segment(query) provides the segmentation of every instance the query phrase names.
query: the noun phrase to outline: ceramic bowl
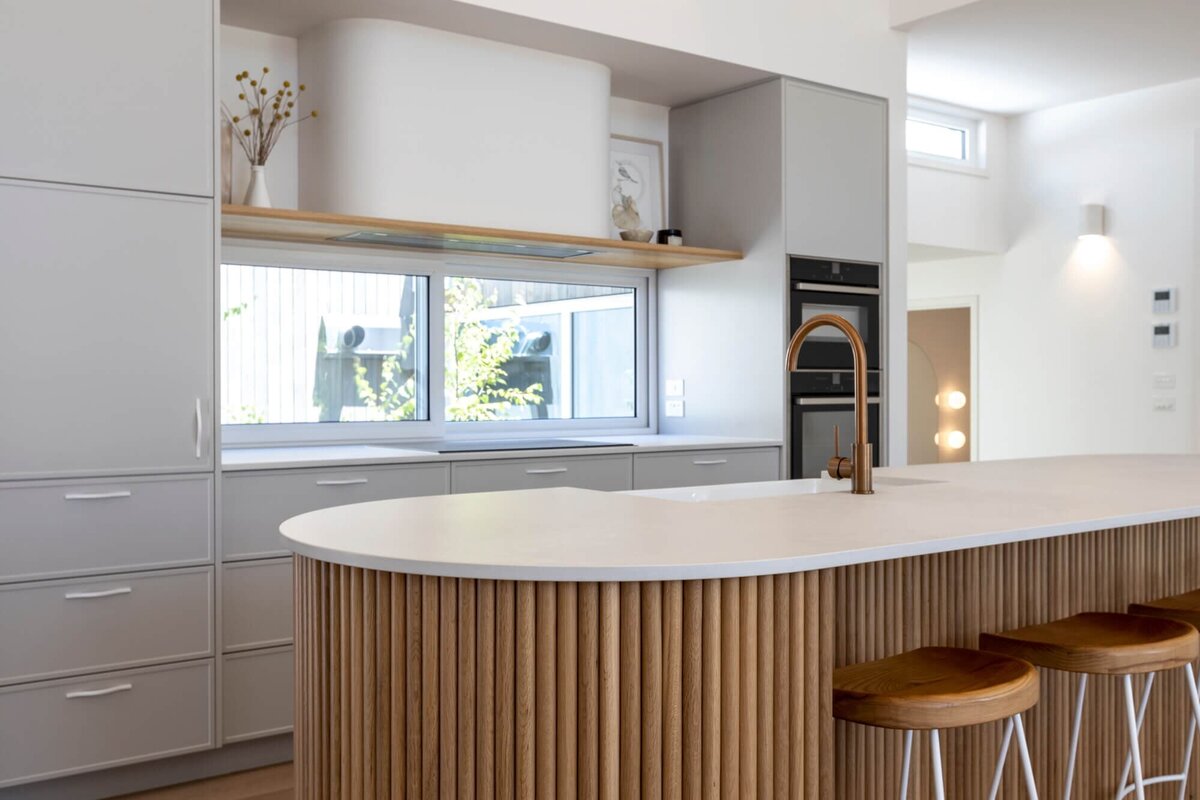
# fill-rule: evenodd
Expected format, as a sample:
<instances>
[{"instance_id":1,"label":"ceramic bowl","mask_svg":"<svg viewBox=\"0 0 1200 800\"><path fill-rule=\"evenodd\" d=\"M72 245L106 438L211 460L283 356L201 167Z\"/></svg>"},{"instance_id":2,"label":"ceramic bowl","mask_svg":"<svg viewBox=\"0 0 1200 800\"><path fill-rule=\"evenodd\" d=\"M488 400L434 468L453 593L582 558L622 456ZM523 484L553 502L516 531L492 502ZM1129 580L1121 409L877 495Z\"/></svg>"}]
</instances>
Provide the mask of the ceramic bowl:
<instances>
[{"instance_id":1,"label":"ceramic bowl","mask_svg":"<svg viewBox=\"0 0 1200 800\"><path fill-rule=\"evenodd\" d=\"M641 229L635 230L624 230L620 231L620 237L622 240L646 243L650 242L654 235L654 231Z\"/></svg>"}]
</instances>

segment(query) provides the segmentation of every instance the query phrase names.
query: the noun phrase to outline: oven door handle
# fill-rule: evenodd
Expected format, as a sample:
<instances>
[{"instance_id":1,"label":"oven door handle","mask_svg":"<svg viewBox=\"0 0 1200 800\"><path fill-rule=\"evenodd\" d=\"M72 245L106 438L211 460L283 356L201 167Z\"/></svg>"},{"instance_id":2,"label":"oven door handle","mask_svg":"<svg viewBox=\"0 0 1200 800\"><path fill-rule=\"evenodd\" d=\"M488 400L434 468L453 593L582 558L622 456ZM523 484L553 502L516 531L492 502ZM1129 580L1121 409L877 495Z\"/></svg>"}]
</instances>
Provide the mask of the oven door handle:
<instances>
[{"instance_id":1,"label":"oven door handle","mask_svg":"<svg viewBox=\"0 0 1200 800\"><path fill-rule=\"evenodd\" d=\"M793 291L807 291L836 294L871 295L877 296L881 294L881 290L877 287L868 287L845 285L835 285L800 282L796 282L792 284Z\"/></svg>"},{"instance_id":2,"label":"oven door handle","mask_svg":"<svg viewBox=\"0 0 1200 800\"><path fill-rule=\"evenodd\" d=\"M852 406L854 402L853 398L845 397L796 397L793 401L795 405L804 406L824 406L847 405ZM878 405L881 399L877 397L871 397L867 399L868 405Z\"/></svg>"}]
</instances>

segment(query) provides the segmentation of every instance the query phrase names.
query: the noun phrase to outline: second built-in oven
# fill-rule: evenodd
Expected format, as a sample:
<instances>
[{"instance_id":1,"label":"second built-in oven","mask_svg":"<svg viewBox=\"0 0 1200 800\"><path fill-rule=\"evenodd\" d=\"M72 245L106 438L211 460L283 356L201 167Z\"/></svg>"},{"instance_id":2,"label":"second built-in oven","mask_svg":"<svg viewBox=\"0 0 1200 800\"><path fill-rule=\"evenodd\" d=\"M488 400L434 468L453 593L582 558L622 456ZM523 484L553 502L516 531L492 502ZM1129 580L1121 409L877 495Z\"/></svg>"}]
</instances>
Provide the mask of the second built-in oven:
<instances>
[{"instance_id":1,"label":"second built-in oven","mask_svg":"<svg viewBox=\"0 0 1200 800\"><path fill-rule=\"evenodd\" d=\"M877 370L880 365L880 265L821 260L793 257L790 261L790 318L792 331L818 314L835 314L848 320L860 334L866 346L868 369ZM811 333L800 352L797 367L801 369L847 369L852 367L852 352L845 337L833 327L821 327Z\"/></svg>"}]
</instances>

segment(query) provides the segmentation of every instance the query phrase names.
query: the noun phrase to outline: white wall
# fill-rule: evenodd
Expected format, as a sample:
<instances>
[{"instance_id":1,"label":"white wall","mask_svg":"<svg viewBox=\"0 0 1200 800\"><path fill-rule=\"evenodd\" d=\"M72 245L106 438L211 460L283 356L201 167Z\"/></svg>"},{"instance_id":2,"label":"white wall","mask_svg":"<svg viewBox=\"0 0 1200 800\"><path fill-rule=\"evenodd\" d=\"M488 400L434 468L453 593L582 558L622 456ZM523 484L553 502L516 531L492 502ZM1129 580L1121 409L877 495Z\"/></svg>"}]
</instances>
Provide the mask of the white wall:
<instances>
[{"instance_id":1,"label":"white wall","mask_svg":"<svg viewBox=\"0 0 1200 800\"><path fill-rule=\"evenodd\" d=\"M333 22L305 34L299 43L300 69L321 115L301 142L301 203L306 209L473 225L602 236L608 232L609 70L603 65L392 21L352 19Z\"/></svg>"},{"instance_id":2,"label":"white wall","mask_svg":"<svg viewBox=\"0 0 1200 800\"><path fill-rule=\"evenodd\" d=\"M1010 126L1011 189L1006 207L1014 245L1002 256L910 265L911 295L916 298L974 294L979 296L980 456L987 459L1068 453L1189 451L1196 448L1195 363L1200 338L1197 334L1197 131L1200 127L1200 79L1046 110L1015 119ZM1179 345L1171 350L1151 350L1151 290L1168 285L1180 289ZM1094 248L1076 240L1081 203L1103 203L1109 211L1109 240ZM1152 381L1156 373L1176 375L1176 390L1155 392ZM1176 412L1153 410L1156 393L1176 398Z\"/></svg>"},{"instance_id":3,"label":"white wall","mask_svg":"<svg viewBox=\"0 0 1200 800\"><path fill-rule=\"evenodd\" d=\"M968 171L923 164L918 160L910 162L908 168L908 243L930 247L998 254L1007 249L1008 237L1005 222L1005 203L1008 166L1007 119L1002 116L938 104L937 110L973 117L982 121L985 140L986 165L982 171Z\"/></svg>"},{"instance_id":4,"label":"white wall","mask_svg":"<svg viewBox=\"0 0 1200 800\"><path fill-rule=\"evenodd\" d=\"M240 89L233 77L245 69L257 76L264 65L270 68L271 86L278 86L284 79L298 84L297 39L223 25L220 29L220 67L218 71L218 90L221 99L236 116L245 105L236 99ZM305 128L319 123L312 120L292 128L280 139L267 164L267 183L273 206L280 208L297 208L299 193L298 159L299 139ZM244 197L249 175L248 161L235 140L233 150L233 203L240 203Z\"/></svg>"},{"instance_id":5,"label":"white wall","mask_svg":"<svg viewBox=\"0 0 1200 800\"><path fill-rule=\"evenodd\" d=\"M610 0L604 3L562 2L558 0L463 0L472 4L669 48L889 99L889 249L887 314L889 329L887 389L890 398L888 436L890 461L905 463L907 406L906 267L906 156L904 147L906 35L890 27L891 0L743 0L702 0L692 3L647 3L642 0ZM737 271L732 267L724 277L736 291ZM738 433L739 420L729 420L730 433Z\"/></svg>"}]
</instances>

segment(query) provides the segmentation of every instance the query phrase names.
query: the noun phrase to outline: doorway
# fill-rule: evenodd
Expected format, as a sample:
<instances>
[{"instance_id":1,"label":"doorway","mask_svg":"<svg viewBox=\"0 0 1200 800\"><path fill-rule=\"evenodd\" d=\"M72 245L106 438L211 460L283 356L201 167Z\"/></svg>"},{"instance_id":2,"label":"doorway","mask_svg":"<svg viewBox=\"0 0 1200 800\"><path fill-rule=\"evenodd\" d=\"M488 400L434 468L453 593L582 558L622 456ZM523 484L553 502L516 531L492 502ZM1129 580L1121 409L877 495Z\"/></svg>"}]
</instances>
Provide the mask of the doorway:
<instances>
[{"instance_id":1,"label":"doorway","mask_svg":"<svg viewBox=\"0 0 1200 800\"><path fill-rule=\"evenodd\" d=\"M949 463L978 459L976 312L975 297L926 301L911 304L908 314L909 386L908 410L909 464Z\"/></svg>"}]
</instances>

